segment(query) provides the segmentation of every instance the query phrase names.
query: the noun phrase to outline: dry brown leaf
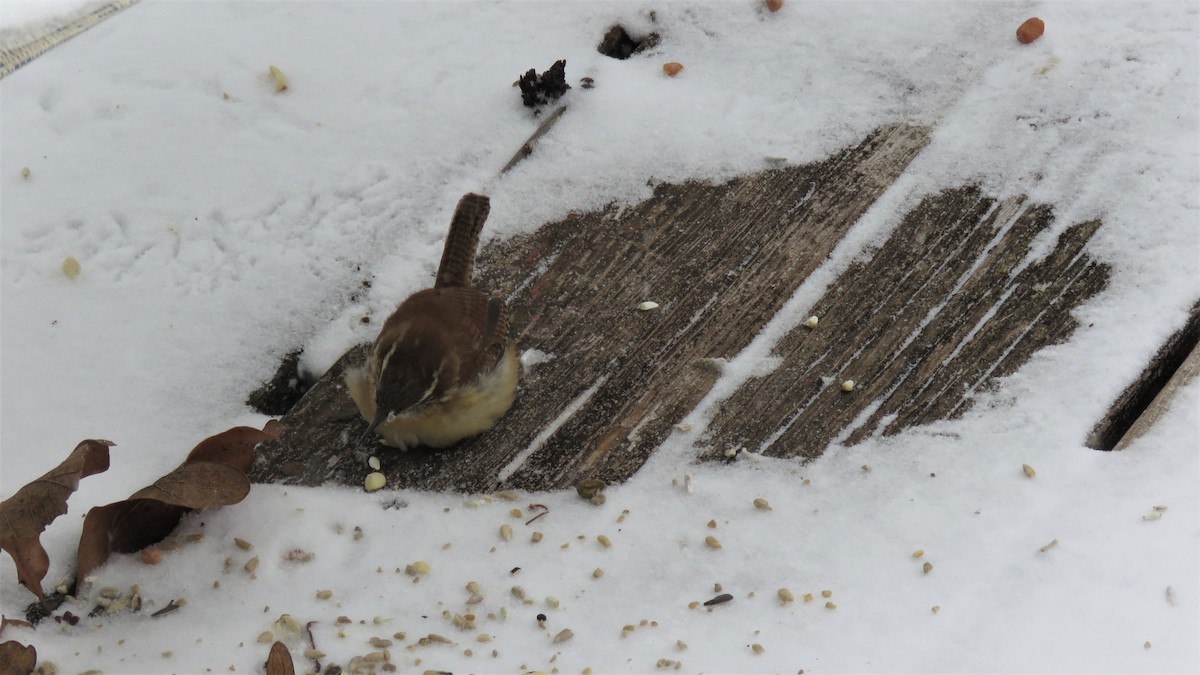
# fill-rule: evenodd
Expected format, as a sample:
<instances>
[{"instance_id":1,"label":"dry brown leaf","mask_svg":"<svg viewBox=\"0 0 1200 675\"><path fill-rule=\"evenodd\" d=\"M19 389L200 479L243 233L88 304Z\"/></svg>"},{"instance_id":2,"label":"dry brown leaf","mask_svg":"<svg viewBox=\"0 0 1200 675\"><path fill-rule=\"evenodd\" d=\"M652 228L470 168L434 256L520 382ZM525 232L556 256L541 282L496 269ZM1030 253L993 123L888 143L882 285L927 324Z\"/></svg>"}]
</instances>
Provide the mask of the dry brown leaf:
<instances>
[{"instance_id":1,"label":"dry brown leaf","mask_svg":"<svg viewBox=\"0 0 1200 675\"><path fill-rule=\"evenodd\" d=\"M174 530L182 516L191 510L236 504L244 499L251 487L245 472L253 461L253 449L258 443L273 438L274 434L247 427L236 427L204 440L193 449L180 467L125 500L91 509L85 518L77 555L77 580L81 580L106 561L112 552L131 553L161 541Z\"/></svg>"},{"instance_id":2,"label":"dry brown leaf","mask_svg":"<svg viewBox=\"0 0 1200 675\"><path fill-rule=\"evenodd\" d=\"M276 641L271 647L266 665L266 675L295 675L294 664L290 653L286 647L282 642Z\"/></svg>"},{"instance_id":3,"label":"dry brown leaf","mask_svg":"<svg viewBox=\"0 0 1200 675\"><path fill-rule=\"evenodd\" d=\"M31 675L36 667L37 657L36 649L31 645L24 645L14 641L8 641L0 644L0 673L7 675Z\"/></svg>"},{"instance_id":4,"label":"dry brown leaf","mask_svg":"<svg viewBox=\"0 0 1200 675\"><path fill-rule=\"evenodd\" d=\"M109 447L114 444L106 440L90 439L81 442L59 466L23 487L0 505L0 548L10 553L16 564L19 582L40 598L43 597L41 582L49 567L49 556L39 542L39 535L55 518L67 512L67 499L78 487L81 478L108 470L109 464Z\"/></svg>"}]
</instances>

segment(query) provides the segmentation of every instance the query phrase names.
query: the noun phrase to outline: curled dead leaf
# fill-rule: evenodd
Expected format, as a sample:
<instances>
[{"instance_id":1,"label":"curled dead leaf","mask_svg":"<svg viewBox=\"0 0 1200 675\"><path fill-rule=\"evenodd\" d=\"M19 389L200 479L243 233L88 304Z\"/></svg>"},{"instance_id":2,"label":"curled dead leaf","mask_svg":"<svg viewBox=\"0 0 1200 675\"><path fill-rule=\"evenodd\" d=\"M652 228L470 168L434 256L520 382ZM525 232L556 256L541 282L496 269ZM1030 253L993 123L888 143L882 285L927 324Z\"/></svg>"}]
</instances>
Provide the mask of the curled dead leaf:
<instances>
[{"instance_id":1,"label":"curled dead leaf","mask_svg":"<svg viewBox=\"0 0 1200 675\"><path fill-rule=\"evenodd\" d=\"M253 447L275 435L249 427L236 427L206 439L196 446L179 467L125 500L91 509L85 519L77 553L76 579L81 579L106 561L112 552L127 553L137 552L161 541L172 532L184 514L192 510L236 504L244 499L250 490L250 483L245 473L253 461Z\"/></svg>"},{"instance_id":2,"label":"curled dead leaf","mask_svg":"<svg viewBox=\"0 0 1200 675\"><path fill-rule=\"evenodd\" d=\"M114 445L108 440L90 439L79 443L69 456L54 469L19 489L14 495L0 504L0 548L10 553L16 564L19 582L40 598L44 597L41 582L49 568L49 556L39 542L39 534L56 518L68 511L67 500L78 487L80 479L107 470L110 462L108 447Z\"/></svg>"}]
</instances>

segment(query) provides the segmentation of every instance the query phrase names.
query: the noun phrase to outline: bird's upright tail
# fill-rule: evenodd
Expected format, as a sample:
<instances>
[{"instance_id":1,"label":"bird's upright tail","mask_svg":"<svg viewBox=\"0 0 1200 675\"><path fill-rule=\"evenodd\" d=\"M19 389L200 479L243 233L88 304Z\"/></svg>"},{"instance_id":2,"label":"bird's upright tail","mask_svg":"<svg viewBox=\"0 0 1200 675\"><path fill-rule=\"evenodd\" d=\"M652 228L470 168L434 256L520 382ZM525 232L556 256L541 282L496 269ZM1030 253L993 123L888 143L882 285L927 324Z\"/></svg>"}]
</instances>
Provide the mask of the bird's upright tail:
<instances>
[{"instance_id":1,"label":"bird's upright tail","mask_svg":"<svg viewBox=\"0 0 1200 675\"><path fill-rule=\"evenodd\" d=\"M455 210L445 242L443 253L436 276L435 287L469 287L480 233L490 211L490 202L489 197L469 192L461 198Z\"/></svg>"}]
</instances>

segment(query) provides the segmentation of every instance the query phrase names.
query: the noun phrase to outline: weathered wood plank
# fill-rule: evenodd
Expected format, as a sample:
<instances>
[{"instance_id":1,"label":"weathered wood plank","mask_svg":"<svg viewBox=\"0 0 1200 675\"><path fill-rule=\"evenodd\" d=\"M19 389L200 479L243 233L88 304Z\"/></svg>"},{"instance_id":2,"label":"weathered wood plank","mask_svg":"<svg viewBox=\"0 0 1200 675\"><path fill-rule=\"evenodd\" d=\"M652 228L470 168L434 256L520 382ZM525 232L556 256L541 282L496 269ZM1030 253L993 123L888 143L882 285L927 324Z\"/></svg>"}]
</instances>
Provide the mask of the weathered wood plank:
<instances>
[{"instance_id":1,"label":"weathered wood plank","mask_svg":"<svg viewBox=\"0 0 1200 675\"><path fill-rule=\"evenodd\" d=\"M1090 260L1082 250L1100 223L1093 221L1068 227L1049 256L1027 264L1031 241L1054 221L1051 209L1016 198L998 202L971 186L946 191L922 200L870 260L852 265L814 307L820 328L795 327L774 349L783 362L771 375L750 381L719 407L705 440L707 458L726 457L731 450L746 449L774 456L815 458L833 443L853 444L875 434L890 435L909 427L959 415L970 407L974 394L994 379L1011 373L1037 349L1066 340L1077 326L1069 312L1108 284L1108 267ZM853 391L843 391L840 384L847 379L857 382Z\"/></svg>"},{"instance_id":2,"label":"weathered wood plank","mask_svg":"<svg viewBox=\"0 0 1200 675\"><path fill-rule=\"evenodd\" d=\"M357 450L378 453L390 486L482 491L505 487L540 489L564 487L585 476L620 482L637 470L673 427L710 390L715 374L694 364L701 359L733 356L745 346L928 142L928 128L895 125L873 133L860 144L817 164L766 171L722 184L660 185L650 200L624 209L612 208L545 226L532 236L516 238L485 249L480 256L478 287L509 300L519 348L540 350L554 356L522 380L514 407L495 429L442 451L401 453L363 443L364 422L358 419L339 379L342 368L362 355L345 356L282 421L289 431L262 447L251 477L259 481L360 484L366 469ZM657 310L639 313L635 306L648 299L661 304Z\"/></svg>"}]
</instances>

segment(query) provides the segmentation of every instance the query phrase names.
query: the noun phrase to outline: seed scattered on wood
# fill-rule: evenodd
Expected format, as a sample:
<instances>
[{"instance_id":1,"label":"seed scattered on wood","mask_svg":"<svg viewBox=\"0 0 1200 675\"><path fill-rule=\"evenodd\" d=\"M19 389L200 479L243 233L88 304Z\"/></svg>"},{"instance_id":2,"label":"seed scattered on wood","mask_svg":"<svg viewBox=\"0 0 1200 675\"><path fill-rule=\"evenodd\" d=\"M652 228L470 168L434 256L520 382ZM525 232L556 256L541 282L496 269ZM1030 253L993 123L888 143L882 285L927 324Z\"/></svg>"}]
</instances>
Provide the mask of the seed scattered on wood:
<instances>
[{"instance_id":1,"label":"seed scattered on wood","mask_svg":"<svg viewBox=\"0 0 1200 675\"><path fill-rule=\"evenodd\" d=\"M253 573L257 568L259 564L259 557L255 556L246 562L244 566L245 571L249 573Z\"/></svg>"},{"instance_id":2,"label":"seed scattered on wood","mask_svg":"<svg viewBox=\"0 0 1200 675\"><path fill-rule=\"evenodd\" d=\"M543 533L536 531L531 534L531 542L536 543L540 542L543 538Z\"/></svg>"},{"instance_id":3,"label":"seed scattered on wood","mask_svg":"<svg viewBox=\"0 0 1200 675\"><path fill-rule=\"evenodd\" d=\"M567 641L573 637L573 632L569 629L564 629L557 634L556 634L552 641L555 643L559 643Z\"/></svg>"},{"instance_id":4,"label":"seed scattered on wood","mask_svg":"<svg viewBox=\"0 0 1200 675\"><path fill-rule=\"evenodd\" d=\"M663 64L662 68L664 73L668 76L673 77L683 70L683 65L677 62L670 62Z\"/></svg>"},{"instance_id":5,"label":"seed scattered on wood","mask_svg":"<svg viewBox=\"0 0 1200 675\"><path fill-rule=\"evenodd\" d=\"M1045 553L1057 546L1059 542L1057 539L1053 539L1053 540L1039 549L1039 553Z\"/></svg>"},{"instance_id":6,"label":"seed scattered on wood","mask_svg":"<svg viewBox=\"0 0 1200 675\"><path fill-rule=\"evenodd\" d=\"M269 73L275 85L276 92L283 92L288 90L289 86L288 80L281 70L273 65L269 65Z\"/></svg>"},{"instance_id":7,"label":"seed scattered on wood","mask_svg":"<svg viewBox=\"0 0 1200 675\"><path fill-rule=\"evenodd\" d=\"M924 554L924 553L923 549L918 549L912 553L912 557L915 558L921 558Z\"/></svg>"},{"instance_id":8,"label":"seed scattered on wood","mask_svg":"<svg viewBox=\"0 0 1200 675\"><path fill-rule=\"evenodd\" d=\"M506 542L511 541L513 534L513 529L508 523L501 525L499 532L502 539Z\"/></svg>"},{"instance_id":9,"label":"seed scattered on wood","mask_svg":"<svg viewBox=\"0 0 1200 675\"><path fill-rule=\"evenodd\" d=\"M374 471L379 471L381 467L381 462L377 456L370 456L368 459L368 464L370 468Z\"/></svg>"},{"instance_id":10,"label":"seed scattered on wood","mask_svg":"<svg viewBox=\"0 0 1200 675\"><path fill-rule=\"evenodd\" d=\"M713 606L727 603L733 600L733 596L727 593L723 593L703 603L704 606Z\"/></svg>"},{"instance_id":11,"label":"seed scattered on wood","mask_svg":"<svg viewBox=\"0 0 1200 675\"><path fill-rule=\"evenodd\" d=\"M751 645L752 651L756 654L762 654L765 652L765 648L759 643L755 643Z\"/></svg>"},{"instance_id":12,"label":"seed scattered on wood","mask_svg":"<svg viewBox=\"0 0 1200 675\"><path fill-rule=\"evenodd\" d=\"M588 478L579 481L575 484L576 490L580 497L589 500L604 490L608 486L603 480Z\"/></svg>"},{"instance_id":13,"label":"seed scattered on wood","mask_svg":"<svg viewBox=\"0 0 1200 675\"><path fill-rule=\"evenodd\" d=\"M1016 36L1019 42L1023 44L1028 44L1038 39L1044 32L1045 26L1043 20L1037 17L1030 17L1019 26L1016 32Z\"/></svg>"},{"instance_id":14,"label":"seed scattered on wood","mask_svg":"<svg viewBox=\"0 0 1200 675\"><path fill-rule=\"evenodd\" d=\"M1027 477L1032 478L1036 476L1036 472L1034 468L1027 464L1023 464L1022 467L1024 473Z\"/></svg>"},{"instance_id":15,"label":"seed scattered on wood","mask_svg":"<svg viewBox=\"0 0 1200 675\"><path fill-rule=\"evenodd\" d=\"M846 392L850 392L854 390L856 386L855 380L844 380L841 385L841 389Z\"/></svg>"},{"instance_id":16,"label":"seed scattered on wood","mask_svg":"<svg viewBox=\"0 0 1200 675\"><path fill-rule=\"evenodd\" d=\"M599 544L605 548L611 547L612 543L610 539L606 536L602 534L597 536L597 540Z\"/></svg>"},{"instance_id":17,"label":"seed scattered on wood","mask_svg":"<svg viewBox=\"0 0 1200 675\"><path fill-rule=\"evenodd\" d=\"M782 603L789 603L795 601L795 596L789 589L785 587L778 590L777 594Z\"/></svg>"},{"instance_id":18,"label":"seed scattered on wood","mask_svg":"<svg viewBox=\"0 0 1200 675\"><path fill-rule=\"evenodd\" d=\"M713 536L710 535L705 537L705 542L707 546L714 549L718 549L722 548L721 543Z\"/></svg>"},{"instance_id":19,"label":"seed scattered on wood","mask_svg":"<svg viewBox=\"0 0 1200 675\"><path fill-rule=\"evenodd\" d=\"M593 578L599 579L604 575L604 571L600 568L596 568L592 574Z\"/></svg>"},{"instance_id":20,"label":"seed scattered on wood","mask_svg":"<svg viewBox=\"0 0 1200 675\"><path fill-rule=\"evenodd\" d=\"M81 266L78 260L72 256L68 256L63 261L61 267L63 274L69 278L72 279L76 278L81 272Z\"/></svg>"},{"instance_id":21,"label":"seed scattered on wood","mask_svg":"<svg viewBox=\"0 0 1200 675\"><path fill-rule=\"evenodd\" d=\"M925 562L922 567L923 573L928 574L933 570L933 566L930 562Z\"/></svg>"},{"instance_id":22,"label":"seed scattered on wood","mask_svg":"<svg viewBox=\"0 0 1200 675\"><path fill-rule=\"evenodd\" d=\"M767 500L762 498L756 498L753 502L756 509L761 510L772 510L772 509Z\"/></svg>"},{"instance_id":23,"label":"seed scattered on wood","mask_svg":"<svg viewBox=\"0 0 1200 675\"><path fill-rule=\"evenodd\" d=\"M825 608L830 609L836 609L836 604L830 601L825 602Z\"/></svg>"},{"instance_id":24,"label":"seed scattered on wood","mask_svg":"<svg viewBox=\"0 0 1200 675\"><path fill-rule=\"evenodd\" d=\"M805 322L805 326L811 329L817 328L819 324L819 318L814 315L808 318Z\"/></svg>"},{"instance_id":25,"label":"seed scattered on wood","mask_svg":"<svg viewBox=\"0 0 1200 675\"><path fill-rule=\"evenodd\" d=\"M830 590L822 590L820 595L824 598L830 598L832 595L832 591Z\"/></svg>"},{"instance_id":26,"label":"seed scattered on wood","mask_svg":"<svg viewBox=\"0 0 1200 675\"><path fill-rule=\"evenodd\" d=\"M386 482L386 477L381 473L377 471L368 474L364 480L364 487L366 491L371 492L377 491L385 486Z\"/></svg>"},{"instance_id":27,"label":"seed scattered on wood","mask_svg":"<svg viewBox=\"0 0 1200 675\"><path fill-rule=\"evenodd\" d=\"M643 311L647 311L655 309L659 307L658 303L650 301L646 301L641 303L637 306L638 310Z\"/></svg>"}]
</instances>

